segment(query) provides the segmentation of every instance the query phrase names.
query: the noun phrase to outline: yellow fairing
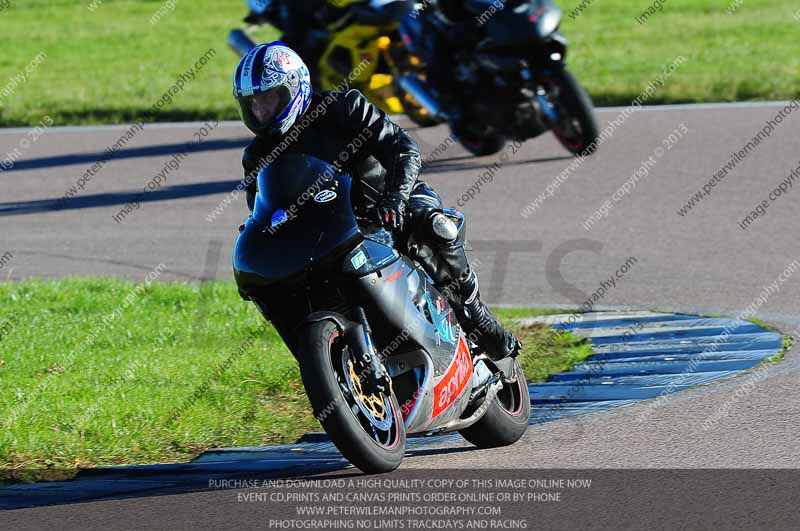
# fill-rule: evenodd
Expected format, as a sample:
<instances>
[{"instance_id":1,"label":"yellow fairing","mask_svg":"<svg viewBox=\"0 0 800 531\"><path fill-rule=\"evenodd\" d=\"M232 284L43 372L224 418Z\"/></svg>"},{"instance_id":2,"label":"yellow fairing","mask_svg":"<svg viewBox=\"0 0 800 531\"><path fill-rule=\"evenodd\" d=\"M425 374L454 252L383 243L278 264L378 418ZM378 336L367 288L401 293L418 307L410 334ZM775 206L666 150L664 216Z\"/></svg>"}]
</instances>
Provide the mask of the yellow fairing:
<instances>
[{"instance_id":1,"label":"yellow fairing","mask_svg":"<svg viewBox=\"0 0 800 531\"><path fill-rule=\"evenodd\" d=\"M335 7L340 8L345 7L351 4L357 3L362 1L364 0L328 0L328 4L329 4Z\"/></svg>"},{"instance_id":2,"label":"yellow fairing","mask_svg":"<svg viewBox=\"0 0 800 531\"><path fill-rule=\"evenodd\" d=\"M392 84L392 76L384 73L375 73L381 61L382 49L386 49L391 44L386 34L392 31L396 26L380 27L361 25L351 25L335 33L320 61L319 67L320 85L323 90L341 89L348 86L359 89L374 103L388 113L403 113L403 107L399 99L395 96ZM331 4L350 4L353 0L329 0Z\"/></svg>"}]
</instances>

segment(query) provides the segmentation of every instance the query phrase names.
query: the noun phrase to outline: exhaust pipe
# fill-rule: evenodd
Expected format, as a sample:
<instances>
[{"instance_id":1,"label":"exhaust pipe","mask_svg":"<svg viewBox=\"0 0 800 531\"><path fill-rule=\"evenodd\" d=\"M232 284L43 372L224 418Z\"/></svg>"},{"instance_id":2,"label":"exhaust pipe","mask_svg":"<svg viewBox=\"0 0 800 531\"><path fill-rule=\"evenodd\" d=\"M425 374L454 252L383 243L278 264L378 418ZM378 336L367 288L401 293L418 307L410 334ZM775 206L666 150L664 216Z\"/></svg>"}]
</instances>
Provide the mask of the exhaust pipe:
<instances>
[{"instance_id":1,"label":"exhaust pipe","mask_svg":"<svg viewBox=\"0 0 800 531\"><path fill-rule=\"evenodd\" d=\"M437 119L447 120L447 116L445 115L436 99L431 93L426 83L420 79L412 75L407 75L399 78L398 83L401 89L411 96L422 107L432 116Z\"/></svg>"}]
</instances>

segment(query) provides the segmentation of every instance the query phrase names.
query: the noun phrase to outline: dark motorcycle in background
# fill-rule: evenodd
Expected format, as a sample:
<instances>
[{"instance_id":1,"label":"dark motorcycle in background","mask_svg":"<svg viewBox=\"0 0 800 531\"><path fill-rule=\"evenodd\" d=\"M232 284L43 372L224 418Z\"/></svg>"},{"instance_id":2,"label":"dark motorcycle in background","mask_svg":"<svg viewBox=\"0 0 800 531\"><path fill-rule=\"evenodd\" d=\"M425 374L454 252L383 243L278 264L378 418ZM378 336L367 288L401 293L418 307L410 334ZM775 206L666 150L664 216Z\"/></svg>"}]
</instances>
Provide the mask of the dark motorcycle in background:
<instances>
[{"instance_id":1,"label":"dark motorcycle in background","mask_svg":"<svg viewBox=\"0 0 800 531\"><path fill-rule=\"evenodd\" d=\"M528 386L519 361L510 357L495 363L473 345L457 323L454 312L418 263L394 249L392 234L377 225L356 219L350 201L351 178L324 162L303 154L287 154L260 171L254 211L242 227L234 251L234 273L240 296L255 303L265 318L272 323L297 360L304 385L316 417L340 452L353 464L366 473L388 472L398 467L405 451L406 433L431 434L457 431L477 447L488 448L513 444L526 432L531 406ZM454 211L444 212L459 223L460 237L464 238L463 218Z\"/></svg>"},{"instance_id":2,"label":"dark motorcycle in background","mask_svg":"<svg viewBox=\"0 0 800 531\"><path fill-rule=\"evenodd\" d=\"M443 111L430 87L419 77L405 76L399 80L400 86L428 109L430 115L448 120L454 133L467 150L476 155L489 155L500 151L508 139L521 141L535 137L551 129L565 148L575 155L588 155L594 151L598 130L590 97L565 66L567 43L559 28L563 12L550 0L465 0L464 6L475 18L477 44L459 50L453 58L452 73L464 104L464 116L456 123ZM411 52L429 64L433 53L427 31L447 33L446 23L433 6L420 5L417 12L404 18L399 29L404 42Z\"/></svg>"}]
</instances>

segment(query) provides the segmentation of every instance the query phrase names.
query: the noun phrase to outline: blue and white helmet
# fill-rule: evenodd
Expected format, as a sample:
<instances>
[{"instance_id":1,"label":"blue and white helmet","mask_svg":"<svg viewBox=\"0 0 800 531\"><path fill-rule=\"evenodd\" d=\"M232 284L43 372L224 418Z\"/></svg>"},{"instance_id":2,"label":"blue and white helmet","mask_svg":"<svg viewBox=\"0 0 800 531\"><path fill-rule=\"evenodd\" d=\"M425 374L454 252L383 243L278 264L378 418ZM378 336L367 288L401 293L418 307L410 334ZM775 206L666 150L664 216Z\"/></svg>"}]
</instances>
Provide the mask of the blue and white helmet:
<instances>
[{"instance_id":1,"label":"blue and white helmet","mask_svg":"<svg viewBox=\"0 0 800 531\"><path fill-rule=\"evenodd\" d=\"M277 41L256 46L245 55L238 64L233 79L233 93L239 104L243 121L247 127L257 135L281 135L286 133L310 105L312 91L309 70L300 56L282 42ZM259 118L259 113L254 111L254 106L268 94L278 102L275 110L268 119Z\"/></svg>"}]
</instances>

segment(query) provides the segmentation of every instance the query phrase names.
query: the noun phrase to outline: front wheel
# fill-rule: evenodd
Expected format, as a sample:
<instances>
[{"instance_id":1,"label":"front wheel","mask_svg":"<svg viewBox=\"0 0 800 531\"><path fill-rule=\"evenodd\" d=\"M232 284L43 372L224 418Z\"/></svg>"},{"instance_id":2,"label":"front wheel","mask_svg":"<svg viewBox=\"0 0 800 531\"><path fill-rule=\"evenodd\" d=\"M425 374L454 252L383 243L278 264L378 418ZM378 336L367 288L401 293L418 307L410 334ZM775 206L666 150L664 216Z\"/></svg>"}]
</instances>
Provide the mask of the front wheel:
<instances>
[{"instance_id":1,"label":"front wheel","mask_svg":"<svg viewBox=\"0 0 800 531\"><path fill-rule=\"evenodd\" d=\"M511 380L503 378L503 386L483 416L475 423L459 432L466 440L480 448L491 448L511 445L518 441L526 431L529 421L531 406L529 390L527 382L521 366L518 361L514 359L514 376Z\"/></svg>"},{"instance_id":2,"label":"front wheel","mask_svg":"<svg viewBox=\"0 0 800 531\"><path fill-rule=\"evenodd\" d=\"M464 148L472 154L479 157L492 155L502 150L506 143L506 138L489 127L480 128L476 125L460 122L455 124L451 124L452 132L458 139Z\"/></svg>"},{"instance_id":3,"label":"front wheel","mask_svg":"<svg viewBox=\"0 0 800 531\"><path fill-rule=\"evenodd\" d=\"M325 320L309 324L301 334L298 355L303 383L312 406L315 416L340 452L355 466L366 473L384 473L396 469L402 460L405 449L405 429L399 406L393 394L370 392L366 389L365 379L358 376L365 374L365 368L344 341L344 335L333 322Z\"/></svg>"},{"instance_id":4,"label":"front wheel","mask_svg":"<svg viewBox=\"0 0 800 531\"><path fill-rule=\"evenodd\" d=\"M556 122L553 126L553 131L562 145L574 155L589 155L595 151L598 137L598 129L593 110L593 104L589 96L580 84L566 68L560 68L553 71L548 81L548 86L549 97L555 106L558 117Z\"/></svg>"}]
</instances>

